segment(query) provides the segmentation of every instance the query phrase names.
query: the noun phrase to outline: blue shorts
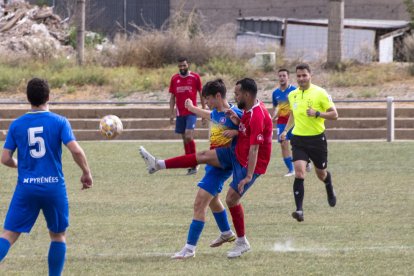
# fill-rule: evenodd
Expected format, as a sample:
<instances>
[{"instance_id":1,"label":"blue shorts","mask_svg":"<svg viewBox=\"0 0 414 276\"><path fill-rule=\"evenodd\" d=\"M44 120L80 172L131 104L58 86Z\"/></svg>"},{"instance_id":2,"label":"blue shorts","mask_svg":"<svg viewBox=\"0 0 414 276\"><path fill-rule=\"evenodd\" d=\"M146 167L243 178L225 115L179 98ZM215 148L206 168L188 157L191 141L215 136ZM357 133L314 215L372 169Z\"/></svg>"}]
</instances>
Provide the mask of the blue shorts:
<instances>
[{"instance_id":1,"label":"blue shorts","mask_svg":"<svg viewBox=\"0 0 414 276\"><path fill-rule=\"evenodd\" d=\"M222 168L225 169L233 169L233 178L231 184L230 182L230 187L234 189L242 197L247 191L254 183L256 179L261 175L259 174L253 174L252 180L244 186L243 194L240 194L238 190L238 185L242 179L246 177L247 173L247 169L242 166L238 161L235 154L234 147L229 147L227 148L217 148L216 151L217 156Z\"/></svg>"},{"instance_id":2,"label":"blue shorts","mask_svg":"<svg viewBox=\"0 0 414 276\"><path fill-rule=\"evenodd\" d=\"M214 167L215 166L206 165L205 168L205 176L200 181L197 186L211 194L213 197L219 194L222 190L224 183L232 174L232 169L225 169Z\"/></svg>"},{"instance_id":3,"label":"blue shorts","mask_svg":"<svg viewBox=\"0 0 414 276\"><path fill-rule=\"evenodd\" d=\"M197 119L196 115L189 115L185 116L177 116L176 119L176 125L175 132L179 134L181 134L185 133L185 130L188 129L192 130L195 129Z\"/></svg>"},{"instance_id":4,"label":"blue shorts","mask_svg":"<svg viewBox=\"0 0 414 276\"><path fill-rule=\"evenodd\" d=\"M40 210L42 210L49 230L54 233L59 233L64 232L69 225L69 208L67 195L65 185L61 184L52 184L54 187L46 187L39 185L17 184L16 188L7 213L4 224L4 229L7 230L20 233L24 232L28 234L31 230L38 217Z\"/></svg>"},{"instance_id":5,"label":"blue shorts","mask_svg":"<svg viewBox=\"0 0 414 276\"><path fill-rule=\"evenodd\" d=\"M284 130L286 126L286 124L277 124L277 129L276 127L277 132L277 136L276 134L277 140L280 144L281 142L279 135L280 137L280 135ZM291 128L287 134L286 136L286 140L291 140L292 136L293 136L292 132L293 128Z\"/></svg>"}]
</instances>

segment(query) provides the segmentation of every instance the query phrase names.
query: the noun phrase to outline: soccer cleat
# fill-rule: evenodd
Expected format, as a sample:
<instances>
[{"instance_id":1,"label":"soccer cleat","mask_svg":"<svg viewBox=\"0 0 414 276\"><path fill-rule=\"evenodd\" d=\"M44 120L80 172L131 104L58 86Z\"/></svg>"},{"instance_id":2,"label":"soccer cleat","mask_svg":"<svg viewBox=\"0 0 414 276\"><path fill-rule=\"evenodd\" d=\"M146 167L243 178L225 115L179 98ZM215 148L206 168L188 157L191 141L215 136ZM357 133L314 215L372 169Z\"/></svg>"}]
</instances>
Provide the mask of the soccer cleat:
<instances>
[{"instance_id":1,"label":"soccer cleat","mask_svg":"<svg viewBox=\"0 0 414 276\"><path fill-rule=\"evenodd\" d=\"M243 241L236 240L234 247L227 253L227 257L230 258L234 258L239 257L244 253L250 250L250 245L248 241L247 240Z\"/></svg>"},{"instance_id":2,"label":"soccer cleat","mask_svg":"<svg viewBox=\"0 0 414 276\"><path fill-rule=\"evenodd\" d=\"M197 173L199 168L199 165L195 166L197 167L190 168L187 170L187 174L185 175L192 175Z\"/></svg>"},{"instance_id":3,"label":"soccer cleat","mask_svg":"<svg viewBox=\"0 0 414 276\"><path fill-rule=\"evenodd\" d=\"M306 170L307 172L311 172L312 168L312 163L310 162L308 162L306 166Z\"/></svg>"},{"instance_id":4,"label":"soccer cleat","mask_svg":"<svg viewBox=\"0 0 414 276\"><path fill-rule=\"evenodd\" d=\"M295 175L295 171L289 171L288 173L284 175L284 177L288 177L293 176Z\"/></svg>"},{"instance_id":5,"label":"soccer cleat","mask_svg":"<svg viewBox=\"0 0 414 276\"><path fill-rule=\"evenodd\" d=\"M305 221L304 220L304 218L303 211L296 211L292 213L292 217L298 221L299 222Z\"/></svg>"},{"instance_id":6,"label":"soccer cleat","mask_svg":"<svg viewBox=\"0 0 414 276\"><path fill-rule=\"evenodd\" d=\"M182 247L184 248L180 251L171 256L171 259L186 259L195 257L195 251L193 251L185 247Z\"/></svg>"},{"instance_id":7,"label":"soccer cleat","mask_svg":"<svg viewBox=\"0 0 414 276\"><path fill-rule=\"evenodd\" d=\"M327 195L328 204L332 207L335 207L336 203L336 194L332 185L333 184L327 184L329 185L325 185L326 189Z\"/></svg>"},{"instance_id":8,"label":"soccer cleat","mask_svg":"<svg viewBox=\"0 0 414 276\"><path fill-rule=\"evenodd\" d=\"M144 160L147 166L147 169L150 174L152 174L159 170L156 166L157 161L155 157L148 152L143 146L140 146L139 151L140 154Z\"/></svg>"},{"instance_id":9,"label":"soccer cleat","mask_svg":"<svg viewBox=\"0 0 414 276\"><path fill-rule=\"evenodd\" d=\"M227 235L221 234L218 238L214 240L210 243L210 247L218 247L222 245L223 243L230 242L234 242L236 239L236 237L234 233L232 231L231 233Z\"/></svg>"}]
</instances>

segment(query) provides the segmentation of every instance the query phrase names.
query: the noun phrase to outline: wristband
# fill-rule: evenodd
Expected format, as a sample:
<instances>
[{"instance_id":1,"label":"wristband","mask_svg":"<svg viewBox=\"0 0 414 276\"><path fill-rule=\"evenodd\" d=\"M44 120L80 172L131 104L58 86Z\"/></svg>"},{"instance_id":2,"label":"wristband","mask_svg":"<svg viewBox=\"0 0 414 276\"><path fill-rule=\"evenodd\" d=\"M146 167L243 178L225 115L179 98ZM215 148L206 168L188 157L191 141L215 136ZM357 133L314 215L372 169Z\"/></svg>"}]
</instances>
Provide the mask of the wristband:
<instances>
[{"instance_id":1,"label":"wristband","mask_svg":"<svg viewBox=\"0 0 414 276\"><path fill-rule=\"evenodd\" d=\"M321 113L318 111L316 111L315 116L315 118L318 118L319 117Z\"/></svg>"}]
</instances>

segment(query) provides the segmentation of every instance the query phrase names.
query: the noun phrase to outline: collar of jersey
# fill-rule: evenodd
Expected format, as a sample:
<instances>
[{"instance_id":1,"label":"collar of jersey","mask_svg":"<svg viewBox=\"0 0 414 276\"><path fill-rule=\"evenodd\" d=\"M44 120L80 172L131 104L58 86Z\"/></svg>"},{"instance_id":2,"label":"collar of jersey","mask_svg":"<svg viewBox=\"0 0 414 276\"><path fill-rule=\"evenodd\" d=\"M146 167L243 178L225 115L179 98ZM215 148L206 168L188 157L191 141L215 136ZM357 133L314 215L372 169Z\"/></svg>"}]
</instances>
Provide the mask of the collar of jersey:
<instances>
[{"instance_id":1,"label":"collar of jersey","mask_svg":"<svg viewBox=\"0 0 414 276\"><path fill-rule=\"evenodd\" d=\"M35 114L49 112L49 110L45 110L35 111L30 110L32 111L28 111L27 114Z\"/></svg>"},{"instance_id":2,"label":"collar of jersey","mask_svg":"<svg viewBox=\"0 0 414 276\"><path fill-rule=\"evenodd\" d=\"M285 90L281 90L279 87L279 89L282 93L286 92L291 86L291 84L289 84L287 88Z\"/></svg>"},{"instance_id":3,"label":"collar of jersey","mask_svg":"<svg viewBox=\"0 0 414 276\"><path fill-rule=\"evenodd\" d=\"M299 91L301 91L305 92L310 90L315 86L311 83L308 89L304 90L303 90L299 88Z\"/></svg>"}]
</instances>

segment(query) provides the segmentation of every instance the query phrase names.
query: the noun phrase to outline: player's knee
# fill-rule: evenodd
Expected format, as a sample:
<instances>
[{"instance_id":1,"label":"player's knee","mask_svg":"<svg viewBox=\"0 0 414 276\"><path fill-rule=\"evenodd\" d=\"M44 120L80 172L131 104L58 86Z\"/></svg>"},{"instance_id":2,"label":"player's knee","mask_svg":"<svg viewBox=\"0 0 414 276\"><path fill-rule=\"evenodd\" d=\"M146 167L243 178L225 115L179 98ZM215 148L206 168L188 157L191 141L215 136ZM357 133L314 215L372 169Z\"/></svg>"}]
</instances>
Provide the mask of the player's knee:
<instances>
[{"instance_id":1,"label":"player's knee","mask_svg":"<svg viewBox=\"0 0 414 276\"><path fill-rule=\"evenodd\" d=\"M316 170L316 174L319 180L324 181L326 177L327 173L326 174L326 170Z\"/></svg>"}]
</instances>

